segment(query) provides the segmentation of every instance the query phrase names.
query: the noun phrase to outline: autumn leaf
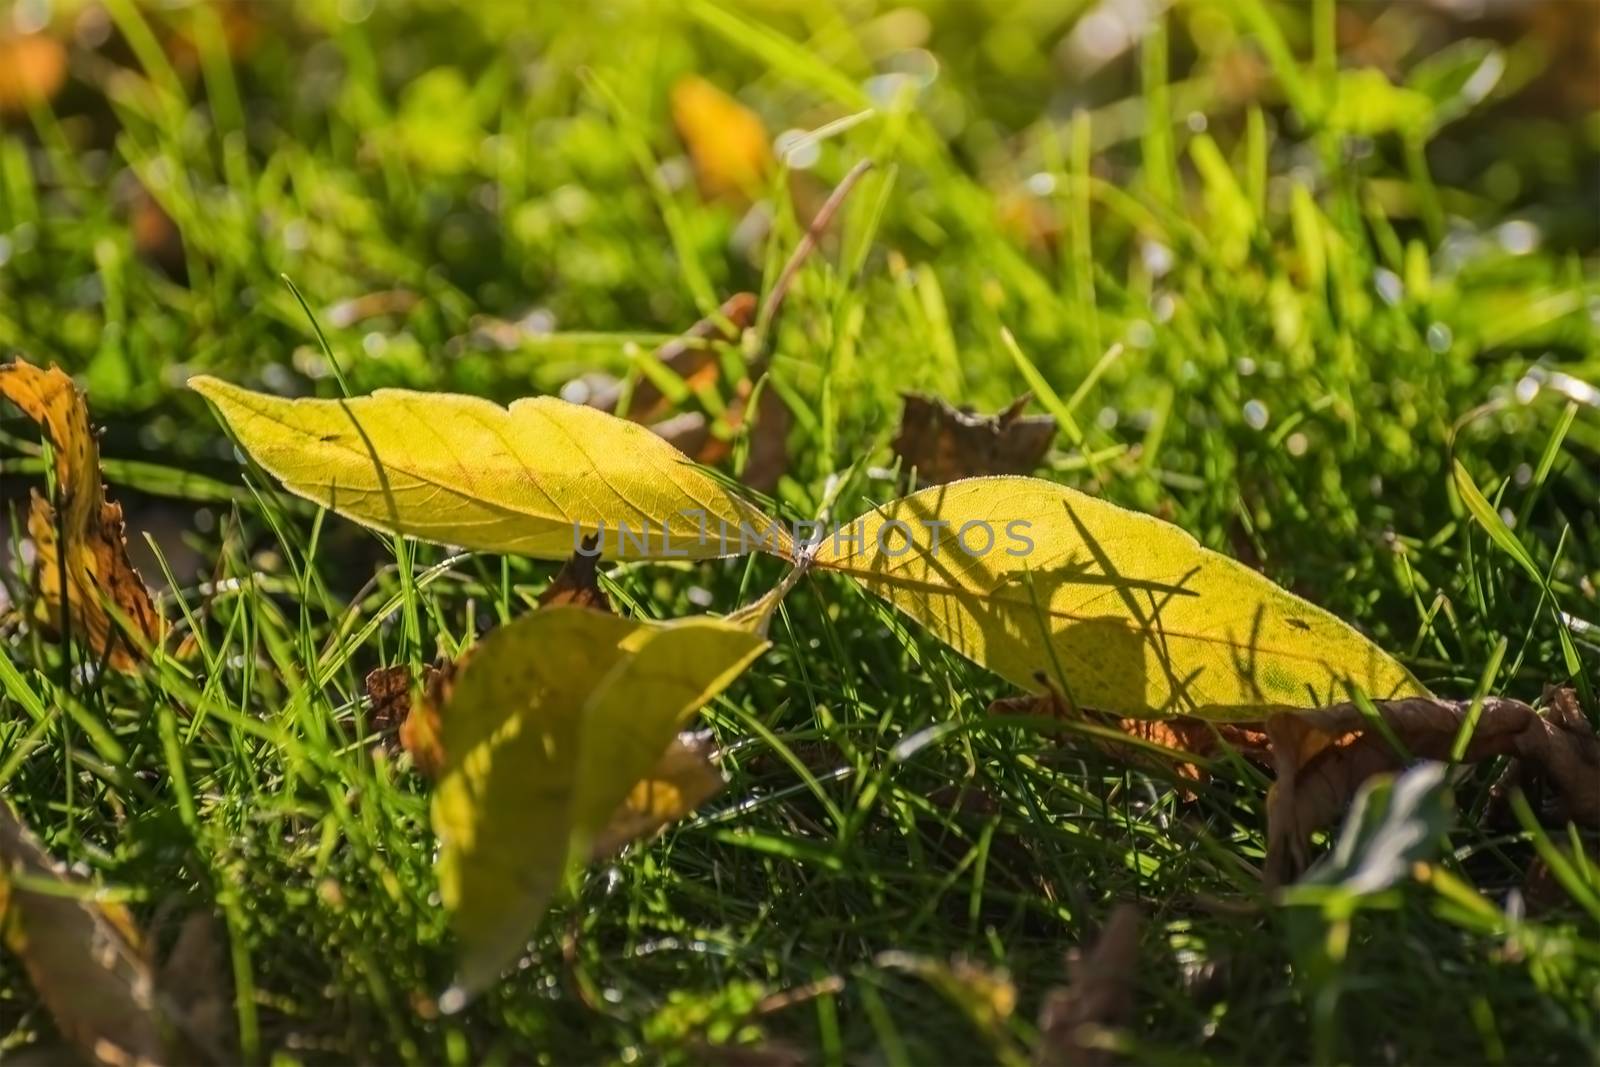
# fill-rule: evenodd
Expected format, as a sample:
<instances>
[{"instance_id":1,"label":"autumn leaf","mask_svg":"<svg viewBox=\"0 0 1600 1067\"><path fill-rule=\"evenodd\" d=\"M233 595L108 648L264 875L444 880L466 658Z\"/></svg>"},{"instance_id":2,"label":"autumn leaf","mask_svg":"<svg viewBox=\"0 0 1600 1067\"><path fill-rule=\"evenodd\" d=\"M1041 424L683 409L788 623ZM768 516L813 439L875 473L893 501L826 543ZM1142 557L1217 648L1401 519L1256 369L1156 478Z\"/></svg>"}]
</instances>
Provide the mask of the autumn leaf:
<instances>
[{"instance_id":1,"label":"autumn leaf","mask_svg":"<svg viewBox=\"0 0 1600 1067\"><path fill-rule=\"evenodd\" d=\"M1035 1052L1035 1063L1042 1067L1089 1067L1110 1062L1109 1050L1097 1040L1103 1031L1125 1022L1132 1010L1133 983L1136 976L1140 913L1133 904L1121 904L1115 909L1093 947L1085 953L1074 953L1068 957L1069 985L1049 991L1040 1009L1038 1045Z\"/></svg>"},{"instance_id":2,"label":"autumn leaf","mask_svg":"<svg viewBox=\"0 0 1600 1067\"><path fill-rule=\"evenodd\" d=\"M159 1013L156 983L147 949L129 915L119 904L97 902L92 887L72 879L52 860L6 802L0 800L0 939L20 962L62 1036L89 1062L119 1065L165 1063L170 1050L167 1028Z\"/></svg>"},{"instance_id":3,"label":"autumn leaf","mask_svg":"<svg viewBox=\"0 0 1600 1067\"><path fill-rule=\"evenodd\" d=\"M1274 716L1266 720L1277 776L1268 798L1268 850L1263 875L1269 886L1288 882L1307 865L1309 835L1337 820L1369 778L1404 768L1412 759L1453 760L1457 735L1473 709L1472 702L1414 698L1374 703L1384 729L1376 730L1358 704L1340 703L1306 713ZM1600 743L1570 689L1552 690L1544 715L1521 701L1489 696L1482 701L1465 750L1458 761L1473 762L1498 756L1515 756L1548 776L1566 803L1568 817L1587 826L1600 826Z\"/></svg>"},{"instance_id":4,"label":"autumn leaf","mask_svg":"<svg viewBox=\"0 0 1600 1067\"><path fill-rule=\"evenodd\" d=\"M62 89L68 70L68 59L66 50L62 43L47 33L18 33L8 27L0 30L0 114L15 113L25 115L33 107L48 103Z\"/></svg>"},{"instance_id":5,"label":"autumn leaf","mask_svg":"<svg viewBox=\"0 0 1600 1067\"><path fill-rule=\"evenodd\" d=\"M420 699L412 701L408 692L406 714L400 725L398 739L403 750L411 756L413 766L418 773L429 778L437 778L444 769L443 730L439 709L448 701L456 677L470 655L470 651L461 658L427 674L424 680Z\"/></svg>"},{"instance_id":6,"label":"autumn leaf","mask_svg":"<svg viewBox=\"0 0 1600 1067\"><path fill-rule=\"evenodd\" d=\"M645 428L587 407L548 396L518 400L508 409L481 398L393 389L347 400L287 399L257 393L202 375L189 383L212 402L248 453L292 491L366 525L448 545L565 560L584 536L599 535L602 555L611 558L711 558L739 551L741 523L752 531L751 543L773 530L768 549L787 557L793 550L785 531Z\"/></svg>"},{"instance_id":7,"label":"autumn leaf","mask_svg":"<svg viewBox=\"0 0 1600 1067\"><path fill-rule=\"evenodd\" d=\"M45 370L21 360L0 366L0 393L42 427L55 450L54 469L61 515L37 491L32 495L27 526L35 548L38 607L41 620L58 633L69 632L86 640L94 655L120 670L133 669L143 647L161 643L165 625L144 582L129 561L121 506L105 498L98 449L84 396L60 368ZM137 641L131 642L112 618L115 611L132 631Z\"/></svg>"},{"instance_id":8,"label":"autumn leaf","mask_svg":"<svg viewBox=\"0 0 1600 1067\"><path fill-rule=\"evenodd\" d=\"M767 644L752 633L717 620L698 618L659 623L630 620L574 606L557 606L538 611L489 633L460 670L440 710L444 766L433 800L433 823L441 845L438 867L443 902L451 912L461 948L458 985L440 1004L450 1009L493 980L519 950L569 871L598 848L621 844L612 817L661 762L690 716L738 675Z\"/></svg>"},{"instance_id":9,"label":"autumn leaf","mask_svg":"<svg viewBox=\"0 0 1600 1067\"><path fill-rule=\"evenodd\" d=\"M754 320L758 299L753 293L741 292L726 299L714 314L703 317L682 333L658 347L649 358L683 384L683 391L693 393L712 384L721 376L716 346L735 343ZM630 393L627 416L630 420L646 424L658 423L673 413L673 400L651 376L644 376ZM623 395L620 386L613 383L609 388L584 390L587 405L614 414Z\"/></svg>"},{"instance_id":10,"label":"autumn leaf","mask_svg":"<svg viewBox=\"0 0 1600 1067\"><path fill-rule=\"evenodd\" d=\"M760 192L762 181L774 164L768 134L759 116L712 83L697 75L684 75L672 86L671 107L674 123L688 151L702 193L709 198L752 198Z\"/></svg>"},{"instance_id":11,"label":"autumn leaf","mask_svg":"<svg viewBox=\"0 0 1600 1067\"><path fill-rule=\"evenodd\" d=\"M631 790L610 816L590 845L591 858L597 860L615 853L631 841L649 836L690 813L722 789L725 781L712 758L714 747L707 733L685 732L673 740L654 766Z\"/></svg>"},{"instance_id":12,"label":"autumn leaf","mask_svg":"<svg viewBox=\"0 0 1600 1067\"><path fill-rule=\"evenodd\" d=\"M613 604L598 583L598 537L589 537L582 542L580 551L576 551L564 564L551 583L536 599L540 607L570 604L614 614Z\"/></svg>"},{"instance_id":13,"label":"autumn leaf","mask_svg":"<svg viewBox=\"0 0 1600 1067\"><path fill-rule=\"evenodd\" d=\"M918 622L959 652L1028 690L1041 690L1040 673L1074 706L1137 719L1189 715L1217 721L1258 721L1273 712L1321 707L1347 697L1353 687L1382 699L1426 693L1403 667L1347 624L1227 557L1206 549L1179 528L1044 480L995 476L926 489L882 507L820 541L811 565L847 575Z\"/></svg>"},{"instance_id":14,"label":"autumn leaf","mask_svg":"<svg viewBox=\"0 0 1600 1067\"><path fill-rule=\"evenodd\" d=\"M1047 415L1029 416L1022 414L1030 398L1026 393L997 415L985 416L954 408L941 399L910 393L905 395L901 424L890 446L923 485L935 485L976 476L1032 473L1041 463L1057 433L1056 419Z\"/></svg>"},{"instance_id":15,"label":"autumn leaf","mask_svg":"<svg viewBox=\"0 0 1600 1067\"><path fill-rule=\"evenodd\" d=\"M1133 765L1152 767L1170 766L1179 778L1196 783L1207 779L1203 762L1231 750L1254 763L1270 766L1271 755L1266 731L1259 726L1228 722L1215 722L1188 716L1175 716L1165 719L1133 719L1107 715L1093 709L1072 707L1044 677L1045 692L996 699L988 706L989 715L1037 715L1065 721L1085 721L1103 729L1089 738L1100 749Z\"/></svg>"},{"instance_id":16,"label":"autumn leaf","mask_svg":"<svg viewBox=\"0 0 1600 1067\"><path fill-rule=\"evenodd\" d=\"M757 386L768 365L765 359L747 360L740 358L744 374L734 383L720 419L696 410L674 411L674 401L651 374L642 377L632 389L625 417L649 426L652 431L698 463L714 466L731 456L738 434L748 434L749 452L742 474L743 483L759 491L769 492L788 467L787 438L793 419L787 406L772 389ZM755 294L738 293L724 301L715 314L707 316L650 354L654 364L677 379L684 394L697 394L720 386L723 368L715 346L734 344L754 320L758 306ZM616 412L622 397L621 383L601 375L585 375L564 387L563 394L606 412Z\"/></svg>"}]
</instances>

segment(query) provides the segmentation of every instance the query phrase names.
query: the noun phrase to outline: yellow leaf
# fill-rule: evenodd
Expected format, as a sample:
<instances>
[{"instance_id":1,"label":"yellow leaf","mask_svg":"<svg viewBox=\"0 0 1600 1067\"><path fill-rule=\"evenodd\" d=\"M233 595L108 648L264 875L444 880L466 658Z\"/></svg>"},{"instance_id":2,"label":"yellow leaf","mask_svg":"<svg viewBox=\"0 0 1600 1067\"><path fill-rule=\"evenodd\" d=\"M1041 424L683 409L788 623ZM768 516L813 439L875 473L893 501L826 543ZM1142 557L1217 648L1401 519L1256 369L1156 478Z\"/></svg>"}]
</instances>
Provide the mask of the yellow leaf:
<instances>
[{"instance_id":1,"label":"yellow leaf","mask_svg":"<svg viewBox=\"0 0 1600 1067\"><path fill-rule=\"evenodd\" d=\"M776 555L791 556L792 541L778 525L732 493L648 429L604 413L552 397L522 398L506 408L479 397L388 389L348 400L286 399L253 392L204 375L189 382L215 406L246 450L291 490L364 525L450 545L565 560L586 536L597 536L602 554L611 558L710 558L739 552L741 523L753 545L770 530Z\"/></svg>"},{"instance_id":2,"label":"yellow leaf","mask_svg":"<svg viewBox=\"0 0 1600 1067\"><path fill-rule=\"evenodd\" d=\"M696 75L684 75L674 84L670 98L674 123L688 150L701 190L708 197L753 196L759 193L762 181L774 163L767 132L759 116L710 82Z\"/></svg>"},{"instance_id":3,"label":"yellow leaf","mask_svg":"<svg viewBox=\"0 0 1600 1067\"><path fill-rule=\"evenodd\" d=\"M1426 694L1405 668L1348 625L1229 558L1205 549L1180 528L1049 482L1021 477L976 478L924 490L872 512L818 545L814 566L847 574L965 655L1027 689L1042 690L1041 679L1062 684L1073 705L1131 717L1153 718L1186 713L1216 720L1255 721L1274 711L1318 707L1347 699L1351 685L1378 699Z\"/></svg>"},{"instance_id":4,"label":"yellow leaf","mask_svg":"<svg viewBox=\"0 0 1600 1067\"><path fill-rule=\"evenodd\" d=\"M598 846L620 844L609 827L613 815L668 751L679 729L698 708L728 685L767 645L758 636L715 619L697 618L662 624L625 619L575 606L552 606L497 629L484 639L462 667L440 713L446 762L433 799L433 823L442 845L438 865L442 899L451 912L462 949L457 987L440 1005L448 1009L493 980L521 947L570 869Z\"/></svg>"},{"instance_id":5,"label":"yellow leaf","mask_svg":"<svg viewBox=\"0 0 1600 1067\"><path fill-rule=\"evenodd\" d=\"M145 584L128 559L121 506L106 499L96 442L84 396L60 368L41 369L20 359L0 366L0 393L43 428L55 451L54 468L61 515L39 494L33 494L27 524L35 549L35 583L40 618L52 629L85 638L94 655L118 669L132 669L142 649L162 642L165 625ZM113 620L113 611L121 617L136 639L130 642ZM67 621L63 619L63 603L71 605Z\"/></svg>"},{"instance_id":6,"label":"yellow leaf","mask_svg":"<svg viewBox=\"0 0 1600 1067\"><path fill-rule=\"evenodd\" d=\"M0 114L10 113L25 114L32 108L47 104L62 88L68 72L68 54L61 42L46 34L20 34L3 27L0 31Z\"/></svg>"},{"instance_id":7,"label":"yellow leaf","mask_svg":"<svg viewBox=\"0 0 1600 1067\"><path fill-rule=\"evenodd\" d=\"M5 802L0 800L0 931L5 947L19 958L60 1033L88 1062L112 1064L152 1064L164 1061L169 1051L167 1030L157 1009L156 984L147 951L126 911L120 905L94 902L91 887L67 878Z\"/></svg>"}]
</instances>

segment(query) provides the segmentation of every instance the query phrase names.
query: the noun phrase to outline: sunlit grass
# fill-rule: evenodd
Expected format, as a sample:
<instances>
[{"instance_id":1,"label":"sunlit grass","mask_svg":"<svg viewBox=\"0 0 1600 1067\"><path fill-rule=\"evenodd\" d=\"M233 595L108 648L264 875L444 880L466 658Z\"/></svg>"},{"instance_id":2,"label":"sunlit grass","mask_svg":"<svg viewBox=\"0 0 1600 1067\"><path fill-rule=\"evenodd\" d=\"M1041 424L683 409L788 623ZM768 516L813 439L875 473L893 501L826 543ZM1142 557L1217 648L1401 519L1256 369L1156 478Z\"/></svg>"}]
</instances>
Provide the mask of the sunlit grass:
<instances>
[{"instance_id":1,"label":"sunlit grass","mask_svg":"<svg viewBox=\"0 0 1600 1067\"><path fill-rule=\"evenodd\" d=\"M1391 22L1339 52L1333 4L1179 3L1160 29L1095 73L1062 69L1083 14L1040 4L862 12L844 5L376 5L250 6L254 37L230 49L208 6L156 14L117 2L112 36L53 103L7 119L0 137L0 346L77 372L106 431L107 479L165 558L170 617L194 628L198 655L125 678L95 675L12 616L0 684L0 780L51 849L123 892L164 941L163 917L210 909L224 922L243 1057L438 1062L705 1059L700 1042L783 1040L819 1061L987 1062L1031 1035L1037 1001L1119 900L1147 909L1135 1018L1122 1037L1132 1060L1574 1061L1599 1044L1600 939L1576 905L1522 888L1535 849L1489 796L1495 765L1463 778L1447 868L1483 900L1411 884L1395 908L1359 915L1345 962L1326 969L1260 900L1264 781L1227 764L1189 800L1175 778L1126 768L1068 731L985 716L1003 686L847 583L808 577L772 623L773 650L706 713L727 754L730 787L688 823L586 876L544 922L517 971L457 1017L433 1011L453 964L434 879L426 787L366 726L360 679L371 666L454 655L487 627L528 609L550 567L383 540L311 509L247 470L185 378L198 370L283 393L338 395L331 364L282 274L305 293L354 392L395 384L511 399L630 362L740 289L765 290L829 187L862 158L877 162L792 290L772 341L771 384L797 417L779 507L808 519L829 499L841 515L897 495L885 449L907 388L996 409L1028 386L1068 425L1044 474L1168 519L1365 629L1441 695L1471 695L1501 640L1508 644L1493 690L1526 699L1570 677L1561 626L1591 682L1600 659L1600 413L1581 385L1598 381L1594 117L1549 102L1527 49L1504 49L1502 78L1453 123L1367 130L1395 100L1352 101L1354 70L1390 38L1399 72L1451 77L1426 11L1394 4L1383 17L1423 26L1410 48ZM687 71L734 89L776 132L837 125L805 169L775 177L760 207L701 198L667 119L667 89ZM776 562L619 566L607 582L647 616L733 610L781 578ZM877 965L889 949L1007 969L1022 995L1014 1020L985 1033L917 977ZM50 1033L25 974L0 958L0 1053ZM1538 580L1472 519L1450 474L1459 459L1543 578ZM32 431L7 418L0 444L8 506L41 474ZM188 63L125 46L142 30L192 40ZM416 295L361 317L340 303L398 289ZM27 604L27 556L13 544L9 596Z\"/></svg>"}]
</instances>

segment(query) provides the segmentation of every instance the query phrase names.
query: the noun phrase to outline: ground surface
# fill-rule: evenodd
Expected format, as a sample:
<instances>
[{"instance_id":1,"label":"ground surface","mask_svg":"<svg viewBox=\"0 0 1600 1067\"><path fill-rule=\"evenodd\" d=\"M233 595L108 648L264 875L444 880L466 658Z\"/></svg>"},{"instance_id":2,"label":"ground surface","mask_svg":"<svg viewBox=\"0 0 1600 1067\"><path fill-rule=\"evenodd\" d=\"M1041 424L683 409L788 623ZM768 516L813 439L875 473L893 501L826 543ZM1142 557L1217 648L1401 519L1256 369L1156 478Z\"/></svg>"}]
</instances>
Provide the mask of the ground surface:
<instances>
[{"instance_id":1,"label":"ground surface","mask_svg":"<svg viewBox=\"0 0 1600 1067\"><path fill-rule=\"evenodd\" d=\"M519 970L462 1014L441 1021L426 1006L450 976L451 947L433 876L426 784L364 735L361 678L369 667L455 651L477 626L526 608L551 566L417 549L408 595L388 542L295 502L243 469L186 376L201 371L285 394L336 393L284 272L308 295L356 392L394 384L514 399L629 360L741 289L762 291L828 187L862 157L878 163L792 291L776 337L771 382L796 416L780 506L809 518L831 477L866 459L840 510L894 495L887 448L906 388L998 410L1026 385L1003 328L1075 415L1042 473L1172 521L1368 631L1443 696L1487 690L1528 699L1567 677L1553 613L1533 581L1467 517L1451 487L1452 456L1490 493L1553 588L1591 679L1599 660L1600 411L1578 383L1600 381L1596 104L1585 5L1557 3L1487 21L1452 23L1425 4L1181 4L1131 51L1073 4L801 4L367 5L342 2L140 14L126 2L67 26L72 76L52 104L6 116L0 147L0 347L67 366L87 389L136 542L152 531L207 640L194 678L90 677L13 618L4 649L52 719L36 728L13 689L0 695L0 782L49 847L121 894L147 923L205 908L226 918L243 1056L330 1061L704 1059L703 1043L782 1041L817 1062L991 1061L1028 1044L1038 1000L1120 900L1146 909L1133 1019L1117 1040L1138 1061L1578 1062L1600 1050L1600 929L1568 895L1525 890L1530 835L1488 800L1493 765L1464 780L1445 863L1489 903L1476 910L1412 883L1356 917L1347 958L1331 967L1291 914L1258 909L1265 781L1228 765L1190 798L1171 776L1133 771L1078 739L986 720L1004 685L843 583L810 579L786 601L764 661L708 710L732 783L699 817L592 875L548 916ZM878 109L830 136L764 207L702 198L669 119L668 87L691 71L734 91L777 133ZM782 573L761 561L616 568L613 592L649 617L733 609ZM1021 1006L997 1024L880 955L890 950L1008 970ZM50 1032L21 968L0 959L0 1055ZM8 416L3 491L9 508L38 480L36 432ZM1417 101L1338 74L1362 66L1410 81L1428 110L1402 135L1393 120ZM287 723L304 744L291 752L239 726L250 719ZM170 726L199 686L230 714ZM125 754L125 773L107 764L87 723L105 724ZM26 553L11 552L11 596L26 598Z\"/></svg>"}]
</instances>

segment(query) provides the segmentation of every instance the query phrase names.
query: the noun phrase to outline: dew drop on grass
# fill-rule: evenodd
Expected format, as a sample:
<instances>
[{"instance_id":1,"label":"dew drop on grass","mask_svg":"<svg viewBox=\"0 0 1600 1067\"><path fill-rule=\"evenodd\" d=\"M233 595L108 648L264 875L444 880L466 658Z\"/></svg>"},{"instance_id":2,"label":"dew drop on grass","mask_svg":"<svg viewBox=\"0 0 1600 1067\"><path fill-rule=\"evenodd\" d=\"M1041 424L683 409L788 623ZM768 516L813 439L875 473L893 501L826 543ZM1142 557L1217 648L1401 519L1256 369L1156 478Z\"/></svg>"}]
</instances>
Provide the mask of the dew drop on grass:
<instances>
[{"instance_id":1,"label":"dew drop on grass","mask_svg":"<svg viewBox=\"0 0 1600 1067\"><path fill-rule=\"evenodd\" d=\"M1387 305L1392 306L1398 305L1404 299L1404 285L1398 274L1384 268L1378 268L1374 273L1376 291L1380 297Z\"/></svg>"},{"instance_id":2,"label":"dew drop on grass","mask_svg":"<svg viewBox=\"0 0 1600 1067\"><path fill-rule=\"evenodd\" d=\"M1296 457L1304 456L1308 450L1309 442L1305 434L1296 432L1289 436L1285 442L1285 446L1290 455Z\"/></svg>"},{"instance_id":3,"label":"dew drop on grass","mask_svg":"<svg viewBox=\"0 0 1600 1067\"><path fill-rule=\"evenodd\" d=\"M1531 253L1539 247L1541 236L1540 232L1534 224L1525 220L1510 220L1499 226L1494 233L1503 250L1512 255L1523 255Z\"/></svg>"},{"instance_id":4,"label":"dew drop on grass","mask_svg":"<svg viewBox=\"0 0 1600 1067\"><path fill-rule=\"evenodd\" d=\"M1453 332L1445 323L1435 322L1429 326L1426 337L1429 348L1436 353L1443 353L1448 351L1453 341Z\"/></svg>"},{"instance_id":5,"label":"dew drop on grass","mask_svg":"<svg viewBox=\"0 0 1600 1067\"><path fill-rule=\"evenodd\" d=\"M821 151L819 141L810 131L799 129L788 129L779 134L774 142L774 150L776 155L783 159L791 170L807 170L815 166L820 159Z\"/></svg>"},{"instance_id":6,"label":"dew drop on grass","mask_svg":"<svg viewBox=\"0 0 1600 1067\"><path fill-rule=\"evenodd\" d=\"M1266 405L1257 399L1251 399L1243 406L1243 416L1245 421L1253 430L1263 430L1268 423L1269 415Z\"/></svg>"},{"instance_id":7,"label":"dew drop on grass","mask_svg":"<svg viewBox=\"0 0 1600 1067\"><path fill-rule=\"evenodd\" d=\"M1168 273L1174 265L1175 261L1172 251L1162 243L1151 240L1143 240L1140 246L1140 254L1143 265L1152 277L1161 277Z\"/></svg>"}]
</instances>

